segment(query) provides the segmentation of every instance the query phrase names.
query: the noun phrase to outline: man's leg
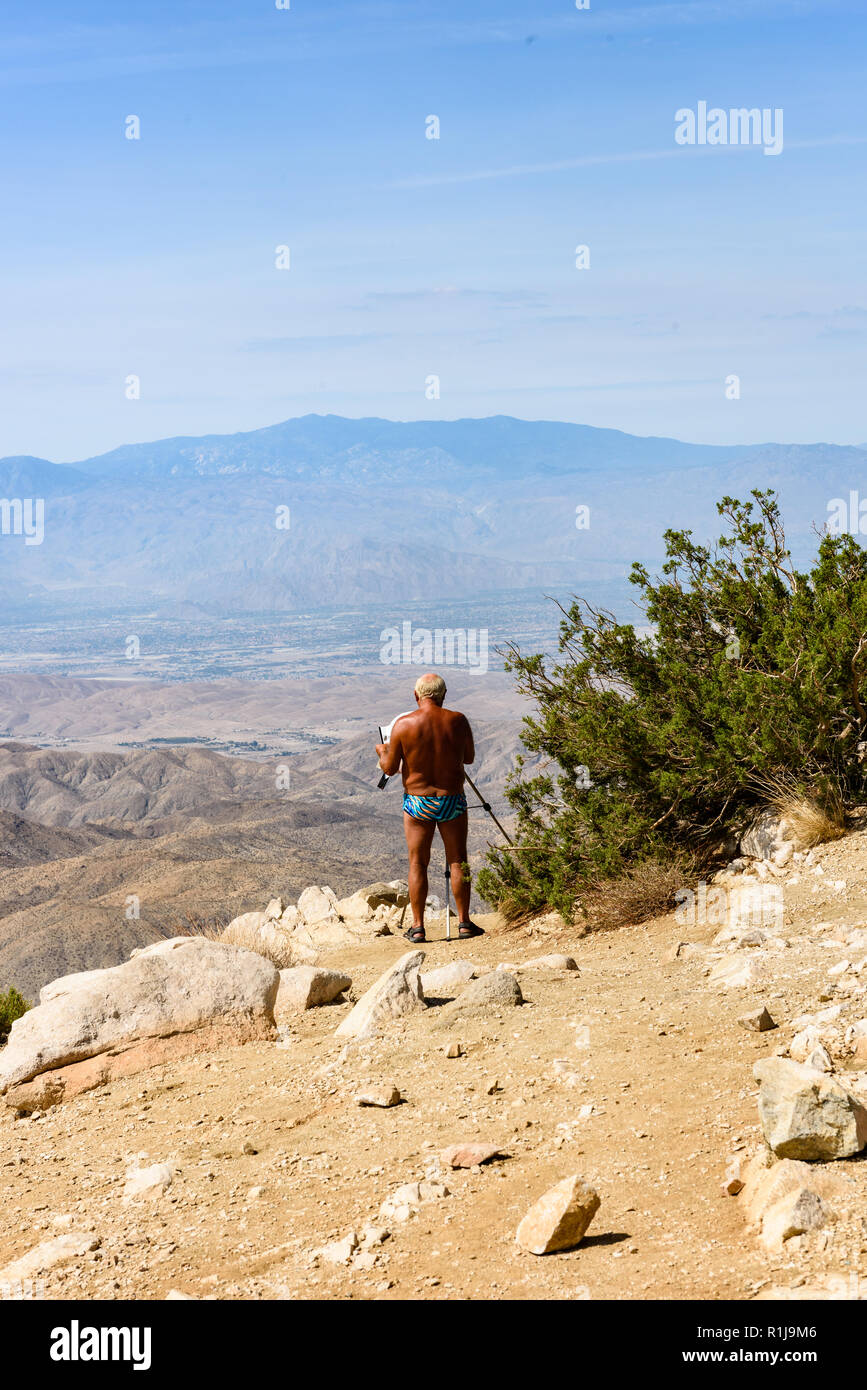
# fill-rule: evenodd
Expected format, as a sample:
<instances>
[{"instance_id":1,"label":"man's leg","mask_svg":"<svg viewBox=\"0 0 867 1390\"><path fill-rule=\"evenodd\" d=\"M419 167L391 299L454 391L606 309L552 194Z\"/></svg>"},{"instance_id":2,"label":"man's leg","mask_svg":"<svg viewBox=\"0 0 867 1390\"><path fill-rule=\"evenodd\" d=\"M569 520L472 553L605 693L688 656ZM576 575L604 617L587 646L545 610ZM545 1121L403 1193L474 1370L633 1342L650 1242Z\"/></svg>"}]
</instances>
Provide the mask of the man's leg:
<instances>
[{"instance_id":1,"label":"man's leg","mask_svg":"<svg viewBox=\"0 0 867 1390\"><path fill-rule=\"evenodd\" d=\"M449 865L451 884L459 919L459 924L468 924L471 892L471 886L468 876L464 873L463 866L467 858L468 813L464 812L460 817L439 823L439 827Z\"/></svg>"},{"instance_id":2,"label":"man's leg","mask_svg":"<svg viewBox=\"0 0 867 1390\"><path fill-rule=\"evenodd\" d=\"M428 891L428 867L435 825L433 821L418 820L404 811L404 826L409 858L409 888L411 908L413 916L413 932L424 931L424 909Z\"/></svg>"}]
</instances>

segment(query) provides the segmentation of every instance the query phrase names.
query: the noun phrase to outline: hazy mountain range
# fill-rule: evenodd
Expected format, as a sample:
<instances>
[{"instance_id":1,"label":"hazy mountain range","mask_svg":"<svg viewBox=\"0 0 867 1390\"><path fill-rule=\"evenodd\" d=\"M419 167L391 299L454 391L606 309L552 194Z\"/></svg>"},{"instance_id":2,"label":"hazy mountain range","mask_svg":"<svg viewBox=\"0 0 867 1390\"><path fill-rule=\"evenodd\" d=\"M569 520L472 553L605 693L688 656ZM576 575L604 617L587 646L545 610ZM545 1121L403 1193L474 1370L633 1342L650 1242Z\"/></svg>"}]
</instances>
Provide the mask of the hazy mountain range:
<instances>
[{"instance_id":1,"label":"hazy mountain range","mask_svg":"<svg viewBox=\"0 0 867 1390\"><path fill-rule=\"evenodd\" d=\"M867 483L867 448L826 444L710 446L554 422L529 422L508 417L407 423L313 415L250 432L130 445L70 465L22 456L0 459L0 497L45 499L45 537L41 545L25 545L23 536L0 535L0 573L9 613L77 602L102 606L194 604L207 612L290 611L302 606L466 596L484 591L543 588L567 594L587 586L606 603L624 593L623 576L633 558L652 563L661 555L661 534L667 526L691 526L702 536L717 532L714 503L726 493L744 497L755 485L779 490L796 555L812 550L812 527L824 525L829 500ZM575 528L577 506L590 507L590 529ZM277 528L279 508L289 508L290 528Z\"/></svg>"}]
</instances>

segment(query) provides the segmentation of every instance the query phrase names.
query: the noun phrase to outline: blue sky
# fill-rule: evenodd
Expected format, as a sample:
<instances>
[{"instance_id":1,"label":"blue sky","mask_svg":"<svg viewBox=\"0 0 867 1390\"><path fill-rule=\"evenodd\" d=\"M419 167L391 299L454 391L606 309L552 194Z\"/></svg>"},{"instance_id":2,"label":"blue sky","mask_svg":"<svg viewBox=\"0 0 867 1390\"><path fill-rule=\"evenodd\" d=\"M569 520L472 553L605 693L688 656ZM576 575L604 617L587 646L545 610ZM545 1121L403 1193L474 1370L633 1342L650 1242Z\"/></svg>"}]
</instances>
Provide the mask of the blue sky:
<instances>
[{"instance_id":1,"label":"blue sky","mask_svg":"<svg viewBox=\"0 0 867 1390\"><path fill-rule=\"evenodd\" d=\"M272 0L141 0L136 4L6 0L0 47L0 149L4 210L0 233L0 451L74 460L128 441L254 428L309 411L406 419L498 414L560 419L708 442L867 441L862 402L867 364L864 70L867 12L861 0L594 0L580 12L572 0L377 3L299 0L279 11ZM774 158L758 148L677 146L675 111L708 105L784 109L784 150ZM291 269L275 269L275 247L290 245ZM575 245L590 246L590 268L575 269ZM140 117L141 139L125 139L127 116ZM427 116L440 117L440 140L425 139ZM141 378L141 399L125 398L128 375ZM726 399L725 379L740 377L740 400ZM425 379L440 377L440 399L425 398Z\"/></svg>"}]
</instances>

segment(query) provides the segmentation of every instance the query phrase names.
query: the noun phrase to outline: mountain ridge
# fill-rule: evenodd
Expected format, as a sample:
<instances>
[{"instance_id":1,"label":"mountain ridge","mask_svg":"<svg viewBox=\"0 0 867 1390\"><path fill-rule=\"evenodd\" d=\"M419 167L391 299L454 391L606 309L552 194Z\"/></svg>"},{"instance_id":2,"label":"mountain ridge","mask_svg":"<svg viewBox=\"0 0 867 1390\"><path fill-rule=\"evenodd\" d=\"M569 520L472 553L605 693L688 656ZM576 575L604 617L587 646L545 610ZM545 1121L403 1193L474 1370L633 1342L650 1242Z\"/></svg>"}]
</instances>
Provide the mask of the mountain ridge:
<instances>
[{"instance_id":1,"label":"mountain ridge","mask_svg":"<svg viewBox=\"0 0 867 1390\"><path fill-rule=\"evenodd\" d=\"M49 601L60 607L79 600L103 608L139 600L160 605L194 603L219 612L293 611L300 606L465 597L470 604L479 592L555 590L564 595L599 581L593 596L607 606L621 601L630 561L657 564L663 532L672 525L706 535L719 532L715 504L723 494L745 496L754 486L778 490L798 562L814 549L814 529L826 523L829 499L847 496L867 470L867 451L850 445L809 444L699 445L572 424L501 417L431 422L355 421L339 416L305 416L241 434L185 437L125 446L71 467L20 456L0 461L0 497L45 488L45 543L27 545L23 536L0 537L0 574L15 612L24 614Z\"/></svg>"}]
</instances>

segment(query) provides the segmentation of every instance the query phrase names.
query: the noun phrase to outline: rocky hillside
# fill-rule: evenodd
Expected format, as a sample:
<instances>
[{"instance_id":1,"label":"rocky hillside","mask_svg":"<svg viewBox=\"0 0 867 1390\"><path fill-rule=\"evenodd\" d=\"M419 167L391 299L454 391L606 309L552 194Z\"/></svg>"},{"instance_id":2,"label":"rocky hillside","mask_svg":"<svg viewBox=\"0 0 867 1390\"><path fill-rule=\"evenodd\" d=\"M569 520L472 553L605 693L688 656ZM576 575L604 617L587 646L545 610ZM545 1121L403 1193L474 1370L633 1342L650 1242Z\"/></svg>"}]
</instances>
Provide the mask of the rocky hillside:
<instances>
[{"instance_id":1,"label":"rocky hillside","mask_svg":"<svg viewBox=\"0 0 867 1390\"><path fill-rule=\"evenodd\" d=\"M90 823L119 828L203 809L220 802L273 794L275 787L274 767L239 758L230 758L198 748L166 751L147 749L133 753L79 753L15 743L0 744L0 808L50 825L74 827Z\"/></svg>"},{"instance_id":2,"label":"rocky hillside","mask_svg":"<svg viewBox=\"0 0 867 1390\"><path fill-rule=\"evenodd\" d=\"M43 748L15 743L0 744L0 834L0 990L14 984L28 998L60 973L118 965L133 948L172 934L189 920L221 921L257 904L261 894L295 896L314 878L323 878L341 892L348 892L360 881L402 872L405 857L399 784L377 791L370 733L365 731L326 748L280 760L231 758L203 749L89 752ZM517 745L517 721L478 722L476 774L486 789L501 785ZM471 818L470 859L475 866L482 861L491 828L480 811ZM288 765L290 786L277 791L274 771Z\"/></svg>"},{"instance_id":3,"label":"rocky hillside","mask_svg":"<svg viewBox=\"0 0 867 1390\"><path fill-rule=\"evenodd\" d=\"M0 1237L0 1278L40 1280L46 1297L316 1299L864 1298L867 1098L867 832L828 845L749 861L667 918L583 937L553 917L511 933L495 918L482 919L489 934L471 942L445 941L441 916L429 914L427 945L409 950L399 934L402 886L388 882L345 898L310 888L294 904L278 898L232 927L229 941L167 943L109 972L58 982L14 1029L0 1062L7 1103L0 1124L6 1167L7 1219ZM121 998L127 1018L147 1000L138 1034L118 1024L112 1002Z\"/></svg>"}]
</instances>

